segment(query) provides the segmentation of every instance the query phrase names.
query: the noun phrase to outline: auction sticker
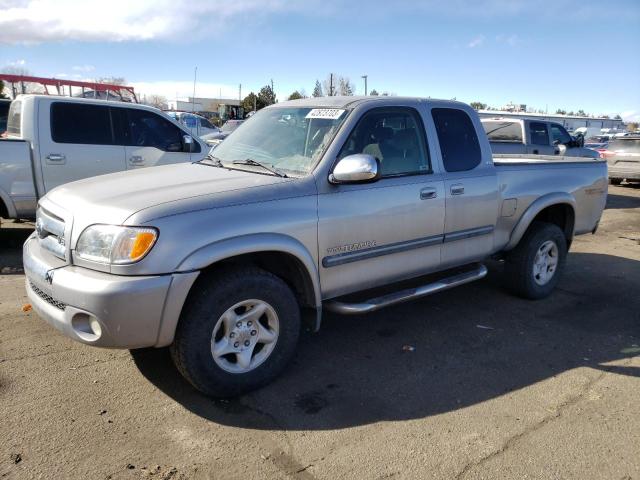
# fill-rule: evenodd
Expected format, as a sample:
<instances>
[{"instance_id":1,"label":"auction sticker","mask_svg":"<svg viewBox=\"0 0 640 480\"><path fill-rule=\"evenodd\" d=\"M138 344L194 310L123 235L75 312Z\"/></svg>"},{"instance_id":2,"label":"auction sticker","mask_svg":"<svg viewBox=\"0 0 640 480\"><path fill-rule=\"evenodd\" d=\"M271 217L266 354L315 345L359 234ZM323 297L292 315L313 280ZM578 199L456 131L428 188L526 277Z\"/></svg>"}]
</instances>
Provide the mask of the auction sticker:
<instances>
[{"instance_id":1,"label":"auction sticker","mask_svg":"<svg viewBox=\"0 0 640 480\"><path fill-rule=\"evenodd\" d=\"M335 120L340 118L345 111L344 109L330 109L324 108L326 109L313 109L307 114L305 118L310 119L315 119L313 118L322 119L326 119Z\"/></svg>"}]
</instances>

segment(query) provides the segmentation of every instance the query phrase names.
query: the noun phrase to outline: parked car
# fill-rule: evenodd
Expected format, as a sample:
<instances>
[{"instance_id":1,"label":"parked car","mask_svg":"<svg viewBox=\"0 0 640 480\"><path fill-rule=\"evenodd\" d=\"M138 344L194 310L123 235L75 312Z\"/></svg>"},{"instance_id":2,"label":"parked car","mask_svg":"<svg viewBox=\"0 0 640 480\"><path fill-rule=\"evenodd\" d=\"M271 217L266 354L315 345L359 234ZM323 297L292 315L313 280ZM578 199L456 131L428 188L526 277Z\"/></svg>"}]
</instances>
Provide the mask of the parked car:
<instances>
[{"instance_id":1,"label":"parked car","mask_svg":"<svg viewBox=\"0 0 640 480\"><path fill-rule=\"evenodd\" d=\"M220 133L221 129L214 125L206 118L192 113L172 111L164 112L186 127L194 136L203 137L207 135Z\"/></svg>"},{"instance_id":2,"label":"parked car","mask_svg":"<svg viewBox=\"0 0 640 480\"><path fill-rule=\"evenodd\" d=\"M4 99L0 99L0 136L2 136L6 131L9 107L10 107L11 100Z\"/></svg>"},{"instance_id":3,"label":"parked car","mask_svg":"<svg viewBox=\"0 0 640 480\"><path fill-rule=\"evenodd\" d=\"M202 137L205 142L211 147L215 147L240 126L245 120L228 120L221 128L220 132L216 133L207 134Z\"/></svg>"},{"instance_id":4,"label":"parked car","mask_svg":"<svg viewBox=\"0 0 640 480\"><path fill-rule=\"evenodd\" d=\"M8 121L7 138L0 140L0 218L34 218L37 200L56 187L65 183L102 174L151 166L200 160L209 149L204 142L193 138L185 128L156 109L139 104L43 95L22 95L11 103Z\"/></svg>"},{"instance_id":5,"label":"parked car","mask_svg":"<svg viewBox=\"0 0 640 480\"><path fill-rule=\"evenodd\" d=\"M602 153L608 164L608 175L611 183L616 185L620 184L624 179L630 182L640 182L640 135L618 137L611 140L608 145L607 150Z\"/></svg>"},{"instance_id":6,"label":"parked car","mask_svg":"<svg viewBox=\"0 0 640 480\"><path fill-rule=\"evenodd\" d=\"M23 256L28 297L35 312L73 340L100 347L131 348L169 346L179 371L198 389L211 396L233 396L266 384L283 369L295 351L303 317L317 330L325 309L345 315L365 313L484 278L488 270L481 262L488 258L504 258L508 287L527 299L548 297L558 283L573 236L596 232L607 196L607 165L602 159L537 156L493 156L477 112L460 102L394 97L321 97L279 103L259 111L200 162L122 173L72 183L52 191L40 200L36 232L25 242ZM399 282L414 278L412 286Z\"/></svg>"},{"instance_id":7,"label":"parked car","mask_svg":"<svg viewBox=\"0 0 640 480\"><path fill-rule=\"evenodd\" d=\"M567 156L597 158L599 154L590 149L583 147L584 138L580 137L571 137L564 127L558 123L540 120L495 118L483 118L481 121L489 140L493 152L499 154L560 155Z\"/></svg>"}]
</instances>

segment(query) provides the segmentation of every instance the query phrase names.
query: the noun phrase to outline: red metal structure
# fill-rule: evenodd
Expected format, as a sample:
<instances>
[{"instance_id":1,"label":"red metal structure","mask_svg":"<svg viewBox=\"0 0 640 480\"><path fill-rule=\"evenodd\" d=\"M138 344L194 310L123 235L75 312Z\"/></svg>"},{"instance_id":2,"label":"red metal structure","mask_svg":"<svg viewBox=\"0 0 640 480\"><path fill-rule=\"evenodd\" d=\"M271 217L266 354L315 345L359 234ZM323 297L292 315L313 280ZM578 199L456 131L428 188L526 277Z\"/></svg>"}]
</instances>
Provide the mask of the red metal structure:
<instances>
[{"instance_id":1,"label":"red metal structure","mask_svg":"<svg viewBox=\"0 0 640 480\"><path fill-rule=\"evenodd\" d=\"M56 95L65 95L65 87L68 87L68 95L72 97L72 87L81 88L83 95L87 89L96 93L96 97L98 97L97 92L105 92L105 97L109 98L109 92L119 96L122 101L128 98L127 93L138 104L138 100L133 87L121 85L60 79L8 74L0 74L0 80L10 84L14 99L17 94L26 92L25 87L25 83L37 83L44 86L45 93L50 94L48 87L56 87ZM20 86L17 89L16 85Z\"/></svg>"}]
</instances>

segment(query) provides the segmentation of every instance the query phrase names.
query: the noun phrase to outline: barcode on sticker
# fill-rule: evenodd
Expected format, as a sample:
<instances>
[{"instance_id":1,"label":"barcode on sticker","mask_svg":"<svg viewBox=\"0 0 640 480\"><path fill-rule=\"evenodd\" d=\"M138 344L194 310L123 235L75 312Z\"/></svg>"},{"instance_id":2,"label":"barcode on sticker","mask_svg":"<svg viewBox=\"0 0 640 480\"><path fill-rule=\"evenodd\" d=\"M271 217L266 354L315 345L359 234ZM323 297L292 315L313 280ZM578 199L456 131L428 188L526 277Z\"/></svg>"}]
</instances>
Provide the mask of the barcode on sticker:
<instances>
[{"instance_id":1,"label":"barcode on sticker","mask_svg":"<svg viewBox=\"0 0 640 480\"><path fill-rule=\"evenodd\" d=\"M306 116L305 118L310 119L318 118L335 120L339 118L346 111L343 109L312 109Z\"/></svg>"}]
</instances>

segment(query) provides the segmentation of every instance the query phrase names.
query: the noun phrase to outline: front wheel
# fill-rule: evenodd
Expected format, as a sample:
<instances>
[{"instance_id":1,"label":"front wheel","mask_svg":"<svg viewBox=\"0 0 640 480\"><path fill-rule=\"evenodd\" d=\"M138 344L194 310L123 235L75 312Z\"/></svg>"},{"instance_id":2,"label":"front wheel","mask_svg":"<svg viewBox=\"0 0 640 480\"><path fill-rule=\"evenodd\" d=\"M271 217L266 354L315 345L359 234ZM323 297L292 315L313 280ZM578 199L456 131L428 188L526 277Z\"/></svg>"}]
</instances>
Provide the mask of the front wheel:
<instances>
[{"instance_id":1,"label":"front wheel","mask_svg":"<svg viewBox=\"0 0 640 480\"><path fill-rule=\"evenodd\" d=\"M176 367L191 384L203 393L213 397L228 397L242 394L260 387L271 381L283 370L295 351L300 331L300 312L296 298L285 282L268 272L254 267L240 267L211 273L201 278L194 288L182 313L171 352Z\"/></svg>"},{"instance_id":2,"label":"front wheel","mask_svg":"<svg viewBox=\"0 0 640 480\"><path fill-rule=\"evenodd\" d=\"M557 225L544 222L534 222L529 228L517 247L507 255L505 263L505 279L507 288L519 296L530 299L540 299L549 295L558 283L567 256L567 243L564 233Z\"/></svg>"},{"instance_id":3,"label":"front wheel","mask_svg":"<svg viewBox=\"0 0 640 480\"><path fill-rule=\"evenodd\" d=\"M615 185L619 185L621 184L623 179L621 178L610 178L609 180L610 184Z\"/></svg>"}]
</instances>

